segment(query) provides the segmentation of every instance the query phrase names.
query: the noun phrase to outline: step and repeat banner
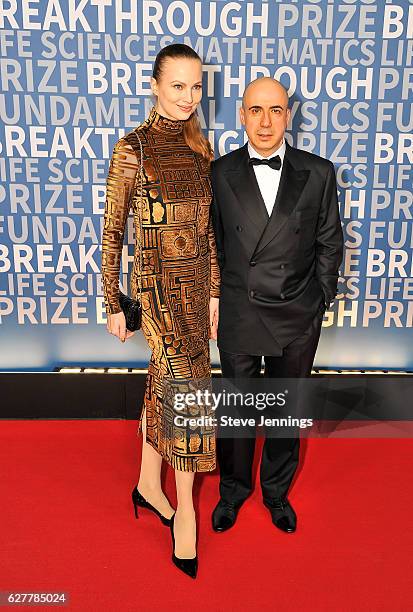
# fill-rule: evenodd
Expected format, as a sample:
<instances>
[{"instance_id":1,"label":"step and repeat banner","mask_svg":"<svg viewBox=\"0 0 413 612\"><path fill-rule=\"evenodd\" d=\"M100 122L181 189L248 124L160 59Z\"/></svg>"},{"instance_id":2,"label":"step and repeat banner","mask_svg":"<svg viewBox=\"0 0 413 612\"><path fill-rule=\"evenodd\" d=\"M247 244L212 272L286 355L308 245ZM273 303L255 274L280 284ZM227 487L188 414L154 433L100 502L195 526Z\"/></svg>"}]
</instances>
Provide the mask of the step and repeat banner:
<instances>
[{"instance_id":1,"label":"step and repeat banner","mask_svg":"<svg viewBox=\"0 0 413 612\"><path fill-rule=\"evenodd\" d=\"M106 331L100 262L106 173L114 143L146 118L153 103L149 83L156 52L174 41L191 45L204 62L204 97L198 115L218 157L244 144L246 138L237 115L246 83L260 76L274 76L288 89L292 116L286 137L291 145L331 159L336 168L346 251L340 272L339 295L333 308L326 313L315 365L327 367L413 369L412 178L413 144L413 4L407 0L238 1L52 0L0 0L1 129L0 140L0 370L47 371L63 365L119 366L145 366L150 353L140 333L123 345ZM125 237L121 286L126 289L133 258L133 224L130 216ZM218 363L218 354L211 342L213 362Z\"/></svg>"}]
</instances>

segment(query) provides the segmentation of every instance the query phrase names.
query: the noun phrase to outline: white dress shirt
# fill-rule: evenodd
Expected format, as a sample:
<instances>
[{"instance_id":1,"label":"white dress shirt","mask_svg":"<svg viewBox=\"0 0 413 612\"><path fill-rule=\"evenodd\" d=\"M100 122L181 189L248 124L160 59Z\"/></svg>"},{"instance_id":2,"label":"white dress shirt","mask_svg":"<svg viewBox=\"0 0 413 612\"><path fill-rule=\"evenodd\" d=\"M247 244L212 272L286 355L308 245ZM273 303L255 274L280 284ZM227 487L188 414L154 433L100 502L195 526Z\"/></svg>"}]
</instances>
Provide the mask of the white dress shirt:
<instances>
[{"instance_id":1,"label":"white dress shirt","mask_svg":"<svg viewBox=\"0 0 413 612\"><path fill-rule=\"evenodd\" d=\"M253 167L261 194L265 203L269 216L271 216L278 190L283 162L286 148L285 140L284 138L279 148L268 157L273 157L279 154L281 161L281 166L279 170L274 169L267 165L254 165ZM248 140L248 148L249 156L254 158L263 159L266 157L261 155L254 149Z\"/></svg>"}]
</instances>

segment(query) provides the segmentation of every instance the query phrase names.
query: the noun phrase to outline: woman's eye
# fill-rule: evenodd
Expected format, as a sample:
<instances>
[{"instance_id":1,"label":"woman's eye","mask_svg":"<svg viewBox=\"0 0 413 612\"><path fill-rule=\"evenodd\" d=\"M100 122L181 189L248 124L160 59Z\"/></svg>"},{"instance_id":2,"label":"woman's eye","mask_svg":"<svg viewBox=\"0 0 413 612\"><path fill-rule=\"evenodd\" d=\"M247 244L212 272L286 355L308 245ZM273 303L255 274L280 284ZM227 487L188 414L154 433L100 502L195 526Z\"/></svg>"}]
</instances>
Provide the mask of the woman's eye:
<instances>
[{"instance_id":1,"label":"woman's eye","mask_svg":"<svg viewBox=\"0 0 413 612\"><path fill-rule=\"evenodd\" d=\"M202 87L201 85L195 85L194 88L199 90L203 88Z\"/></svg>"},{"instance_id":2,"label":"woman's eye","mask_svg":"<svg viewBox=\"0 0 413 612\"><path fill-rule=\"evenodd\" d=\"M174 87L180 89L183 87L179 84L175 84Z\"/></svg>"}]
</instances>

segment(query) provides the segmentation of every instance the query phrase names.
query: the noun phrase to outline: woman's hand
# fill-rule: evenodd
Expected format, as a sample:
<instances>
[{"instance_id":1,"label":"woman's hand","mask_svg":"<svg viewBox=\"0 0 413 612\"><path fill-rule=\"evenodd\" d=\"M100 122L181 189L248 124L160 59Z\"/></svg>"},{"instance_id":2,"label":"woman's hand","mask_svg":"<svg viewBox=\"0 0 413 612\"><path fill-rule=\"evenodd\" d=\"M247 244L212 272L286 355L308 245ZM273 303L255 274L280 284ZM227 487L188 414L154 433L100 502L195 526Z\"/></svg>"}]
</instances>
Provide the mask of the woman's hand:
<instances>
[{"instance_id":1,"label":"woman's hand","mask_svg":"<svg viewBox=\"0 0 413 612\"><path fill-rule=\"evenodd\" d=\"M210 313L210 338L217 341L217 333L219 318L219 298L210 297L210 308L209 306Z\"/></svg>"},{"instance_id":2,"label":"woman's hand","mask_svg":"<svg viewBox=\"0 0 413 612\"><path fill-rule=\"evenodd\" d=\"M135 332L130 331L126 329L126 322L124 313L121 310L119 313L107 315L107 329L109 333L117 337L123 342L133 336Z\"/></svg>"}]
</instances>

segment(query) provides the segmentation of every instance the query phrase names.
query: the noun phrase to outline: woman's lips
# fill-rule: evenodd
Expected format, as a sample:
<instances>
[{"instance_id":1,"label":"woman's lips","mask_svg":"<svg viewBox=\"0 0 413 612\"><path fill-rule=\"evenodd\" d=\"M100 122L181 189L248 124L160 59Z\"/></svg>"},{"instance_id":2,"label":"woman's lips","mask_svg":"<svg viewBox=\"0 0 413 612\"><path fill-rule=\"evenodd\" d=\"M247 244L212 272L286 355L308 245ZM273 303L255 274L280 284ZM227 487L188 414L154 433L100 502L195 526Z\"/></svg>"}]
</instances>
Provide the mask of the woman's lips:
<instances>
[{"instance_id":1,"label":"woman's lips","mask_svg":"<svg viewBox=\"0 0 413 612\"><path fill-rule=\"evenodd\" d=\"M180 106L178 107L185 112L190 112L192 109L192 107L188 107Z\"/></svg>"}]
</instances>

